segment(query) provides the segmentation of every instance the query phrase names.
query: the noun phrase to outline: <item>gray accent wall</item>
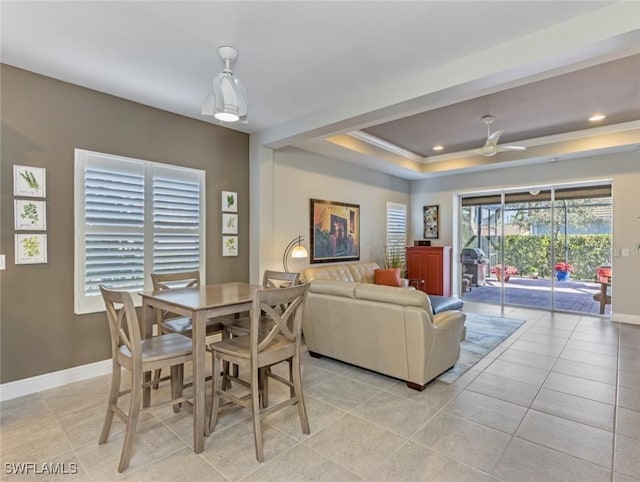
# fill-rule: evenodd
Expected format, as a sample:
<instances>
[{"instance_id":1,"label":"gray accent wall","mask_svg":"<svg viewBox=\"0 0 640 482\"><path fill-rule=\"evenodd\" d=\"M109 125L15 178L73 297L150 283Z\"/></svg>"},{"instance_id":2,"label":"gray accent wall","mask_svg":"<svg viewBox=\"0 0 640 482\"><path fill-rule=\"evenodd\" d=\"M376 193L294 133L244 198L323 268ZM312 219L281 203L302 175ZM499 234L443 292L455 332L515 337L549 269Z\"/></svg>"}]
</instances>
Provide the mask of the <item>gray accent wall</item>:
<instances>
[{"instance_id":1,"label":"gray accent wall","mask_svg":"<svg viewBox=\"0 0 640 482\"><path fill-rule=\"evenodd\" d=\"M103 360L111 357L108 327L104 312L82 315L74 315L74 149L77 148L205 170L206 174L206 279L208 283L227 281L249 281L249 138L247 134L167 112L2 64L0 68L1 81L0 216L0 253L6 254L6 271L0 271L0 343L1 363L0 384ZM46 168L46 190L48 263L36 265L14 265L13 164ZM239 257L221 257L221 190L238 191L239 221Z\"/></svg>"}]
</instances>

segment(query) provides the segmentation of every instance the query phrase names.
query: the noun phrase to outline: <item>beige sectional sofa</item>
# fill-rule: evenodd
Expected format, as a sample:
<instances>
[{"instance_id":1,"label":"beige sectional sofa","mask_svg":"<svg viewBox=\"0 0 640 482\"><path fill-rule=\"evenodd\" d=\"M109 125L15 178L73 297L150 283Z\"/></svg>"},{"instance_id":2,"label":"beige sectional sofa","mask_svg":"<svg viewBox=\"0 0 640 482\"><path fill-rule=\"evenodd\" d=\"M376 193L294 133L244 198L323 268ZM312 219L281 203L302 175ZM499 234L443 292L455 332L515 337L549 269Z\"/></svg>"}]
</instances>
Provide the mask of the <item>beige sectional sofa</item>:
<instances>
[{"instance_id":1,"label":"beige sectional sofa","mask_svg":"<svg viewBox=\"0 0 640 482\"><path fill-rule=\"evenodd\" d=\"M460 341L464 333L465 314L454 309L433 315L428 295L420 291L373 284L374 270L379 266L375 263L352 263L306 268L303 273L304 280L310 282L310 288L303 316L303 330L306 344L312 356L326 356L403 380L413 389L422 390L428 382L453 366L458 359L460 351Z\"/></svg>"}]
</instances>

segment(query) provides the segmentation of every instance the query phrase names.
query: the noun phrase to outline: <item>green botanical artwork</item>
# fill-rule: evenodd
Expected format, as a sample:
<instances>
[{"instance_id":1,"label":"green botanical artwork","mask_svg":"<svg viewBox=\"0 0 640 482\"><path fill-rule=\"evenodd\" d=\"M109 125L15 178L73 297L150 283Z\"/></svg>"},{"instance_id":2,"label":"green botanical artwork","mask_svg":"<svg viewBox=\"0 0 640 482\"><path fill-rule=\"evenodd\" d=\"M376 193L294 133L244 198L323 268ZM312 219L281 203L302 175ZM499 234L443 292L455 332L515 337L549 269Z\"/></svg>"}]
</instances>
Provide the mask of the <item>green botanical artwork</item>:
<instances>
[{"instance_id":1,"label":"green botanical artwork","mask_svg":"<svg viewBox=\"0 0 640 482\"><path fill-rule=\"evenodd\" d=\"M35 189L40 189L40 186L34 175L32 171L26 170L22 172L20 172L20 176L24 179L30 188Z\"/></svg>"},{"instance_id":2,"label":"green botanical artwork","mask_svg":"<svg viewBox=\"0 0 640 482\"><path fill-rule=\"evenodd\" d=\"M231 229L235 228L237 218L233 217L229 217L226 224L227 228Z\"/></svg>"},{"instance_id":3,"label":"green botanical artwork","mask_svg":"<svg viewBox=\"0 0 640 482\"><path fill-rule=\"evenodd\" d=\"M37 206L33 203L29 202L23 206L23 210L20 216L23 219L27 220L32 224L36 225L39 221L39 216Z\"/></svg>"},{"instance_id":4,"label":"green botanical artwork","mask_svg":"<svg viewBox=\"0 0 640 482\"><path fill-rule=\"evenodd\" d=\"M25 255L30 258L34 258L40 255L40 244L39 240L36 236L27 237L22 239L22 245Z\"/></svg>"},{"instance_id":5,"label":"green botanical artwork","mask_svg":"<svg viewBox=\"0 0 640 482\"><path fill-rule=\"evenodd\" d=\"M236 238L230 237L226 239L226 247L228 252L234 252L236 248Z\"/></svg>"},{"instance_id":6,"label":"green botanical artwork","mask_svg":"<svg viewBox=\"0 0 640 482\"><path fill-rule=\"evenodd\" d=\"M232 194L228 194L226 198L227 209L231 209L235 204L235 198Z\"/></svg>"}]
</instances>

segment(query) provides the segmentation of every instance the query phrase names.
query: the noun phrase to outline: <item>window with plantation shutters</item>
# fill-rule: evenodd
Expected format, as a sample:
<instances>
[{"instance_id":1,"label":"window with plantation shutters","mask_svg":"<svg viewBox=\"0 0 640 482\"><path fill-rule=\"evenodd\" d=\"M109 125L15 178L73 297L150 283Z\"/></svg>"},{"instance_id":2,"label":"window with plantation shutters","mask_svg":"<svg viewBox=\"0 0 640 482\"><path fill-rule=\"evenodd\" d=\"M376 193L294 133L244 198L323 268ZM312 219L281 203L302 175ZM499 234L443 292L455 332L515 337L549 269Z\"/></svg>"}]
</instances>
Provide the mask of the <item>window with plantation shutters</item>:
<instances>
[{"instance_id":1,"label":"window with plantation shutters","mask_svg":"<svg viewBox=\"0 0 640 482\"><path fill-rule=\"evenodd\" d=\"M387 257L400 258L401 266L405 266L406 256L407 222L407 206L403 204L387 202L386 209L386 243Z\"/></svg>"},{"instance_id":2,"label":"window with plantation shutters","mask_svg":"<svg viewBox=\"0 0 640 482\"><path fill-rule=\"evenodd\" d=\"M135 293L150 288L150 273L154 271L167 273L188 270L200 270L204 277L204 171L166 165L76 149L75 161L76 204L75 215L75 313L101 312L104 308L99 289L100 285Z\"/></svg>"}]
</instances>

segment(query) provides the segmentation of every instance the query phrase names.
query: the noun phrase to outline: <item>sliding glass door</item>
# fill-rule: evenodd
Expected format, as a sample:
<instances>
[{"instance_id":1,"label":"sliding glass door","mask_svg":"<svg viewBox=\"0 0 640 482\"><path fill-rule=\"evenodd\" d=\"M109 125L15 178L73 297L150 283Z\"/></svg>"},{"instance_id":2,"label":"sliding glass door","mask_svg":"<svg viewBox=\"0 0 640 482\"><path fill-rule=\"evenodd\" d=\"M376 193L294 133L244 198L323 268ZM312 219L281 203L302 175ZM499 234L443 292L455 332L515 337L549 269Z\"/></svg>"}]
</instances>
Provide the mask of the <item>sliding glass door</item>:
<instances>
[{"instance_id":1,"label":"sliding glass door","mask_svg":"<svg viewBox=\"0 0 640 482\"><path fill-rule=\"evenodd\" d=\"M460 251L462 295L470 300L505 305L513 305L551 310L561 310L594 313L599 311L598 303L592 298L600 289L596 275L598 268L611 262L611 189L609 185L592 186L542 186L533 188L508 190L488 194L460 196Z\"/></svg>"}]
</instances>

